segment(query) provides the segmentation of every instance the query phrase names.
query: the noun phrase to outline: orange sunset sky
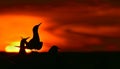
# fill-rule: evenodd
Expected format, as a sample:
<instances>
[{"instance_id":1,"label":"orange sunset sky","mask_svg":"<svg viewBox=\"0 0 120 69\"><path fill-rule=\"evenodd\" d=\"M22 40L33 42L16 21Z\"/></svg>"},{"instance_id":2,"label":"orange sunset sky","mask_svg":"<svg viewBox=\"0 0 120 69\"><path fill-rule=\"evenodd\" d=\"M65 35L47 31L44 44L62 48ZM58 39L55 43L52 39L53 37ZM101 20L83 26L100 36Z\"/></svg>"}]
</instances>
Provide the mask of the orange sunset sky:
<instances>
[{"instance_id":1,"label":"orange sunset sky","mask_svg":"<svg viewBox=\"0 0 120 69\"><path fill-rule=\"evenodd\" d=\"M19 44L21 37L26 37L30 36L32 39L32 30L33 26L37 24L42 23L40 27L39 28L39 32L41 39L42 42L43 40L43 48L39 51L48 51L51 46L53 45L57 45L60 49L61 52L75 52L86 51L84 52L91 51L120 51L120 1L118 0L3 0L5 1L0 1L0 51L6 51L6 49L8 49L14 51L14 46Z\"/></svg>"}]
</instances>

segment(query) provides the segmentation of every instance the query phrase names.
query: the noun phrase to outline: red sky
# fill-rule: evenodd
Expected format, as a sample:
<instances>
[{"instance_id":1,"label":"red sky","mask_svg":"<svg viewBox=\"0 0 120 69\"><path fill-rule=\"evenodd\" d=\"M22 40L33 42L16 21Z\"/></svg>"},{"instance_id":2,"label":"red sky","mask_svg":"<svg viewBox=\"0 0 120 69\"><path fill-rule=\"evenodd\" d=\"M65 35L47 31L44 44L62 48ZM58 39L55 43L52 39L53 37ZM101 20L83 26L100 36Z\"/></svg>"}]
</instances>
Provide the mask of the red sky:
<instances>
[{"instance_id":1,"label":"red sky","mask_svg":"<svg viewBox=\"0 0 120 69\"><path fill-rule=\"evenodd\" d=\"M43 48L47 51L52 45L56 45L62 49L59 50L64 52L67 51L73 52L84 51L119 51L120 49L120 12L120 5L120 1L116 0L83 0L85 1L77 0L42 0L44 1L36 0L31 0L27 1L23 0L3 0L5 1L0 1L0 19L1 23L0 28L0 42L1 40L0 46L1 44L0 50L3 51L6 46L11 42L20 41L21 36L25 37L30 36L32 37L32 27L40 22L42 22L43 23L39 29L39 34L40 32L41 39L44 43L44 44Z\"/></svg>"}]
</instances>

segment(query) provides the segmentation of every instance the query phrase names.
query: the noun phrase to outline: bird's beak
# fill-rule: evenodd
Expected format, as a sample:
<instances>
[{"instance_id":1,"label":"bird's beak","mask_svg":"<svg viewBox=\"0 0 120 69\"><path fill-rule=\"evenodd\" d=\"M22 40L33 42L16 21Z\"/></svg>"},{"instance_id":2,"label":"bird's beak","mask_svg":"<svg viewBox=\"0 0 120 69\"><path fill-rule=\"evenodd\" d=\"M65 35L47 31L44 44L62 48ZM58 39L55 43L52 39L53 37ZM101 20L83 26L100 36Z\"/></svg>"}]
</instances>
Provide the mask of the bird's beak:
<instances>
[{"instance_id":1,"label":"bird's beak","mask_svg":"<svg viewBox=\"0 0 120 69\"><path fill-rule=\"evenodd\" d=\"M41 24L43 23L39 23L38 26Z\"/></svg>"}]
</instances>

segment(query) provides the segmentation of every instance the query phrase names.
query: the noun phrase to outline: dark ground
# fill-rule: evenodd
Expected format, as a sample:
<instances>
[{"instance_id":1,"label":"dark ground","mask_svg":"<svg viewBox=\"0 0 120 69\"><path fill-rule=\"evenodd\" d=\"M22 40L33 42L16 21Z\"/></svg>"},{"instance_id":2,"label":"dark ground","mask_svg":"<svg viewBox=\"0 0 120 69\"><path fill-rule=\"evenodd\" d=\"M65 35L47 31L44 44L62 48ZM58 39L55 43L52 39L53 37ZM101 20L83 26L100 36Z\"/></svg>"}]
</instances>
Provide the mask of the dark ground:
<instances>
[{"instance_id":1,"label":"dark ground","mask_svg":"<svg viewBox=\"0 0 120 69\"><path fill-rule=\"evenodd\" d=\"M20 55L13 53L9 53L1 52L0 55L0 67L1 65L0 69L26 69L24 68L30 69L28 68L35 69L70 69L68 68L77 69L120 69L120 52L99 52L83 53L58 53L58 55L53 55L46 53L41 53L33 52L29 54L25 55Z\"/></svg>"}]
</instances>

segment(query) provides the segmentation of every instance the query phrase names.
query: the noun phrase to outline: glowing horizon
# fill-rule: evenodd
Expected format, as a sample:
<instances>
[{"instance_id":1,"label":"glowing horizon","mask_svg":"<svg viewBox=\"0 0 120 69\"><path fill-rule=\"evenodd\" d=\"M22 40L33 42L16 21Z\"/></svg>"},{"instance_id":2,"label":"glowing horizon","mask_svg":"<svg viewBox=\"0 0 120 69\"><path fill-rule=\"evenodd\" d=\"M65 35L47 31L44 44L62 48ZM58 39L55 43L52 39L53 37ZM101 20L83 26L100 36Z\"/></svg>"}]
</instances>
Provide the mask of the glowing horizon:
<instances>
[{"instance_id":1,"label":"glowing horizon","mask_svg":"<svg viewBox=\"0 0 120 69\"><path fill-rule=\"evenodd\" d=\"M5 52L13 52L18 53L20 49L21 48L15 46L20 46L20 42L18 41L10 43L7 47L6 45ZM31 51L32 50L26 49L25 48L26 53L30 53Z\"/></svg>"}]
</instances>

